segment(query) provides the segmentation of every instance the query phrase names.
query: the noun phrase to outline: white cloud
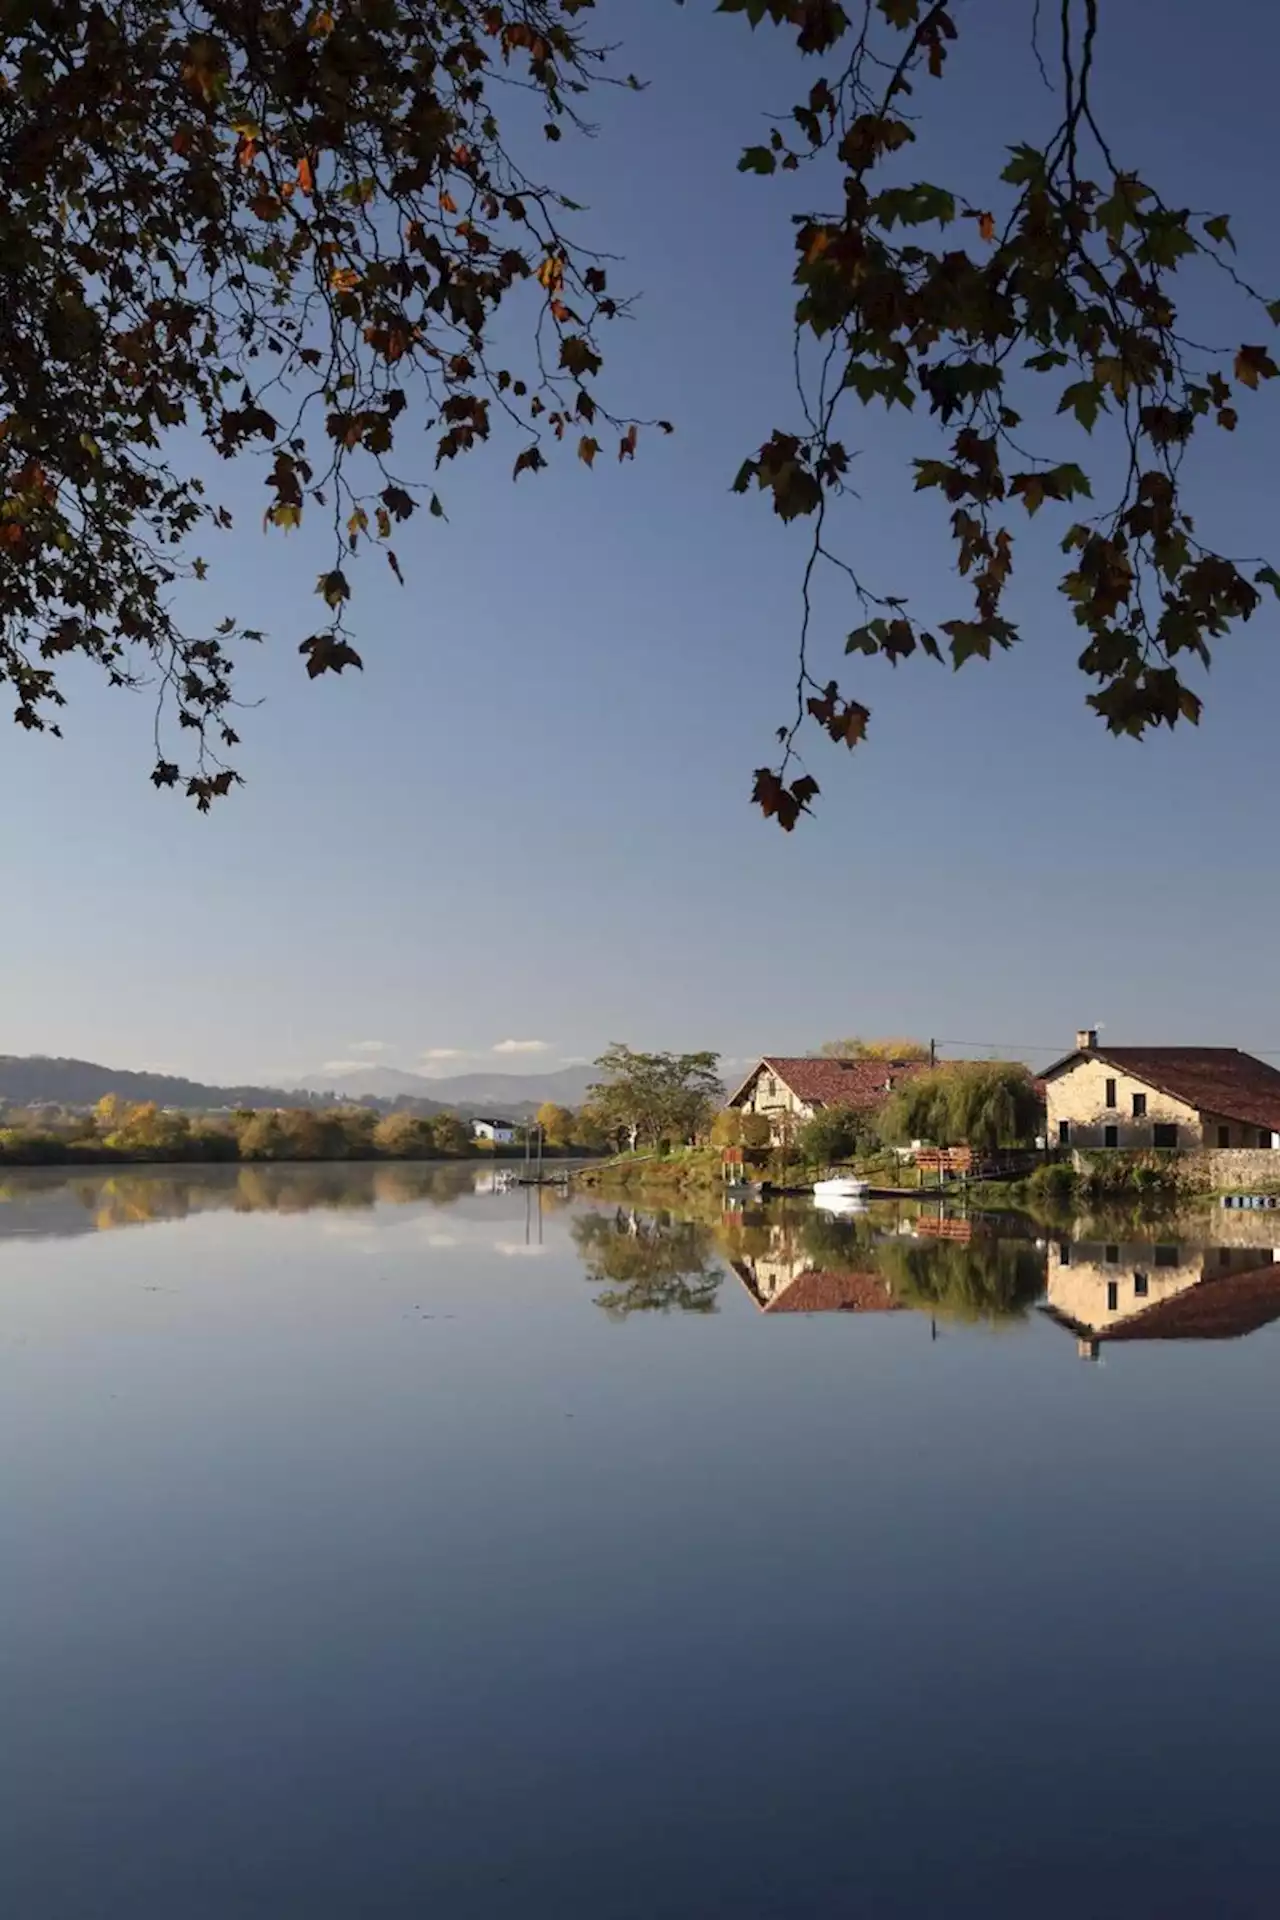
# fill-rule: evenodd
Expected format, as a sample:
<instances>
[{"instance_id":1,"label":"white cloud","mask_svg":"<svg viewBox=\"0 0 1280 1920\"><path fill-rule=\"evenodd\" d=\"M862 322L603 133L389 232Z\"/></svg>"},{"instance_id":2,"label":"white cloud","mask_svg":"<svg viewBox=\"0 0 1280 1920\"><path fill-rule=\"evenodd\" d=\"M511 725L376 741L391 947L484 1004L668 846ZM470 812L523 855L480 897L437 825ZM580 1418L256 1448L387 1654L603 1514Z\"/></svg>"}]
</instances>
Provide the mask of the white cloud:
<instances>
[{"instance_id":1,"label":"white cloud","mask_svg":"<svg viewBox=\"0 0 1280 1920\"><path fill-rule=\"evenodd\" d=\"M425 1049L420 1057L425 1060L450 1060L461 1059L469 1057L465 1049L447 1047Z\"/></svg>"},{"instance_id":2,"label":"white cloud","mask_svg":"<svg viewBox=\"0 0 1280 1920\"><path fill-rule=\"evenodd\" d=\"M493 1045L492 1051L497 1054L510 1054L543 1053L551 1051L551 1043L540 1040L529 1040L507 1039Z\"/></svg>"},{"instance_id":3,"label":"white cloud","mask_svg":"<svg viewBox=\"0 0 1280 1920\"><path fill-rule=\"evenodd\" d=\"M348 1043L349 1051L356 1053L376 1054L388 1051L389 1043L379 1040L360 1040Z\"/></svg>"}]
</instances>

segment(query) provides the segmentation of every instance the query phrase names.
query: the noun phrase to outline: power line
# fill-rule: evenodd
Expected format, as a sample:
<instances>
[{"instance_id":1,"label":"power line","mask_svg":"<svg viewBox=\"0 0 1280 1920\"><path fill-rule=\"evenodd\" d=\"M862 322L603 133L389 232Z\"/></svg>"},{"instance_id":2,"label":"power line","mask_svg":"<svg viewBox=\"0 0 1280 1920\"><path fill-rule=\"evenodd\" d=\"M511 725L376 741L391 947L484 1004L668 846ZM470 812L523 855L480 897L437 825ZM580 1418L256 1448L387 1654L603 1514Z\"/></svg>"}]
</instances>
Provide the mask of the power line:
<instances>
[{"instance_id":1,"label":"power line","mask_svg":"<svg viewBox=\"0 0 1280 1920\"><path fill-rule=\"evenodd\" d=\"M938 1047L960 1047L978 1049L990 1049L995 1052L1005 1051L1014 1052L1045 1052L1059 1054L1064 1051L1061 1041L1047 1045L1043 1043L979 1042L938 1037L935 1042ZM1280 1059L1280 1047L1269 1049L1255 1047L1242 1049L1264 1059ZM1098 1050L1105 1053L1105 1045Z\"/></svg>"}]
</instances>

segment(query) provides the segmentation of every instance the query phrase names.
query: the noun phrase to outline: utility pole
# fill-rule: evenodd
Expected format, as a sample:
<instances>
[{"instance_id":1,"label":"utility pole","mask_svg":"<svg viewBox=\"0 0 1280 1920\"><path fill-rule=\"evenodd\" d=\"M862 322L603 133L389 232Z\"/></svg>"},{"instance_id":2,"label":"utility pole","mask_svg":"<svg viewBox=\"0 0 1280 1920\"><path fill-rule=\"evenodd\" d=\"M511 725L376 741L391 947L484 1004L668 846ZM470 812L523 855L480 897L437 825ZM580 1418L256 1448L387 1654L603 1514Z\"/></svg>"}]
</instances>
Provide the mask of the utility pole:
<instances>
[{"instance_id":1,"label":"utility pole","mask_svg":"<svg viewBox=\"0 0 1280 1920\"><path fill-rule=\"evenodd\" d=\"M931 1071L936 1065L936 1052L937 1044L935 1039L931 1038L929 1044L929 1062Z\"/></svg>"}]
</instances>

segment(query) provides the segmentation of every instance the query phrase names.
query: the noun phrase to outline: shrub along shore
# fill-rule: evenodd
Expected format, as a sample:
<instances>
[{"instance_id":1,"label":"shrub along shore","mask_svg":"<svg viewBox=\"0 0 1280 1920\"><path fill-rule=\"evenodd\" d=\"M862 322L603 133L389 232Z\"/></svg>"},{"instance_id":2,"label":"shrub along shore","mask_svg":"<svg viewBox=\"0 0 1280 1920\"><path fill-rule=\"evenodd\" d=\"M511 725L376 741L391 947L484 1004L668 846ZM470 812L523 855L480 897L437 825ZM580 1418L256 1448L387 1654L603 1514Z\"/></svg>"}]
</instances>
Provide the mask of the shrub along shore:
<instances>
[{"instance_id":1,"label":"shrub along shore","mask_svg":"<svg viewBox=\"0 0 1280 1920\"><path fill-rule=\"evenodd\" d=\"M0 1126L0 1165L86 1165L403 1160L482 1160L496 1158L494 1148L473 1139L470 1124L452 1113L424 1116L403 1112L383 1113L367 1108L248 1110L209 1115L160 1109L150 1103L131 1105L109 1095L89 1114L64 1113L42 1123L31 1116ZM543 1149L548 1158L584 1150L566 1141Z\"/></svg>"}]
</instances>

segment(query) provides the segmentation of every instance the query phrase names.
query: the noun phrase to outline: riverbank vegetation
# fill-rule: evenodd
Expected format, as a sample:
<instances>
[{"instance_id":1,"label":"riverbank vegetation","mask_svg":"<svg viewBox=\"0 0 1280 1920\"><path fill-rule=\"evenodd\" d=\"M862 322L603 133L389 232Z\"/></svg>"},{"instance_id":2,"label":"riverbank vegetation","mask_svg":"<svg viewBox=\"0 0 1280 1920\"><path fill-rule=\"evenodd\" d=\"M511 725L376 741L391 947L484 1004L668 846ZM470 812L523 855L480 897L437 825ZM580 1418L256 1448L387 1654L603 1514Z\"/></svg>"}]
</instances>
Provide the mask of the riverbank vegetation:
<instances>
[{"instance_id":1,"label":"riverbank vegetation","mask_svg":"<svg viewBox=\"0 0 1280 1920\"><path fill-rule=\"evenodd\" d=\"M88 1113L69 1112L10 1115L0 1130L0 1164L21 1165L258 1162L479 1159L493 1154L492 1147L473 1139L470 1123L451 1112L425 1117L406 1112L381 1113L356 1104L327 1109L242 1110L202 1115L160 1108L153 1103L130 1103L108 1094ZM572 1141L574 1130L557 1119L557 1138L546 1147L551 1154L590 1150Z\"/></svg>"}]
</instances>

